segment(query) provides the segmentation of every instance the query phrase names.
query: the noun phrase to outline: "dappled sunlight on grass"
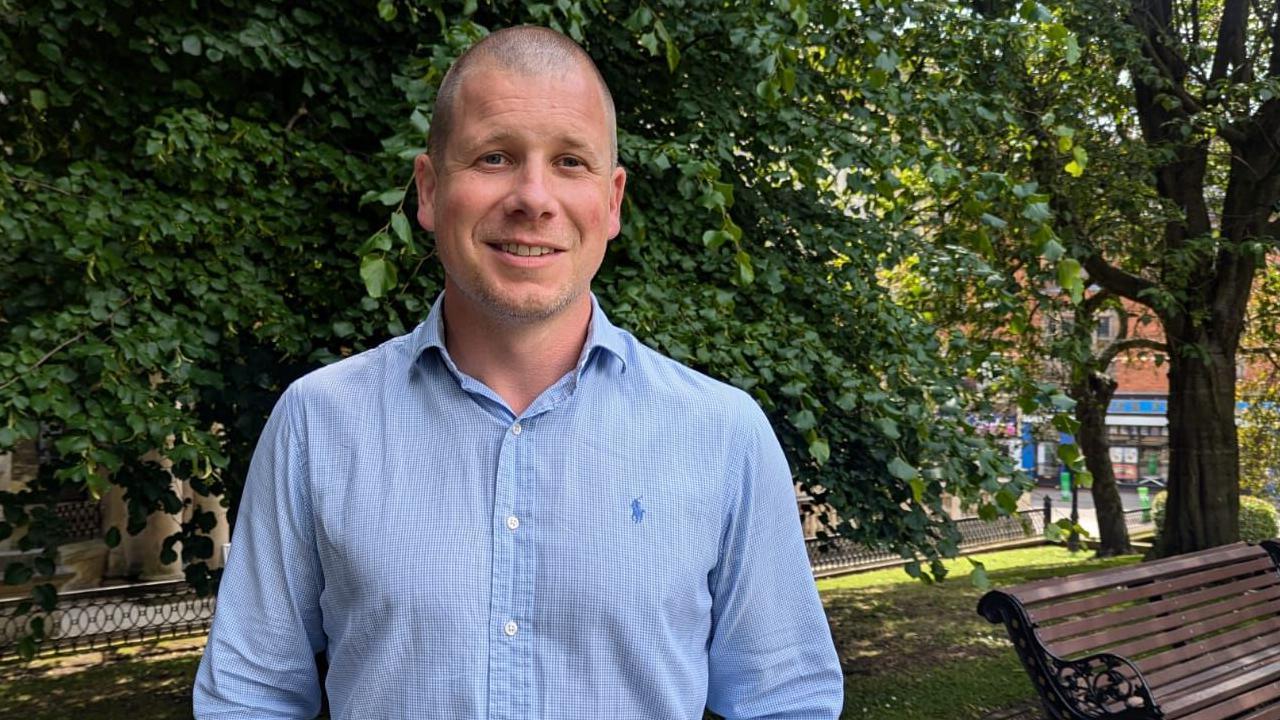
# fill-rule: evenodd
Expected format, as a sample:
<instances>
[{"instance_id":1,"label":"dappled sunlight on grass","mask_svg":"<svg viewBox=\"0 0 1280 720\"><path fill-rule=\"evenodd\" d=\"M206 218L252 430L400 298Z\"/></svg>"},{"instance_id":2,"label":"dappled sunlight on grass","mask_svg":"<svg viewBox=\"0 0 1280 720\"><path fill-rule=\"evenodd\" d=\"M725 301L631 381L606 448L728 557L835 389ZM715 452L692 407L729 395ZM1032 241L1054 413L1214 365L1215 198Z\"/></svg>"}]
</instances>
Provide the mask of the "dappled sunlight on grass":
<instances>
[{"instance_id":1,"label":"dappled sunlight on grass","mask_svg":"<svg viewBox=\"0 0 1280 720\"><path fill-rule=\"evenodd\" d=\"M847 697L844 718L873 718L880 720L974 720L991 711L1031 699L1034 693L1014 654L1002 626L992 625L978 615L975 607L983 591L973 586L967 575L972 563L964 559L948 562L951 576L931 586L906 575L900 567L822 580L817 582L846 676ZM984 563L993 587L1009 586L1034 579L1070 574L1137 562L1138 556L1099 560L1087 552L1072 554L1062 548L1047 546L983 554L974 558Z\"/></svg>"}]
</instances>

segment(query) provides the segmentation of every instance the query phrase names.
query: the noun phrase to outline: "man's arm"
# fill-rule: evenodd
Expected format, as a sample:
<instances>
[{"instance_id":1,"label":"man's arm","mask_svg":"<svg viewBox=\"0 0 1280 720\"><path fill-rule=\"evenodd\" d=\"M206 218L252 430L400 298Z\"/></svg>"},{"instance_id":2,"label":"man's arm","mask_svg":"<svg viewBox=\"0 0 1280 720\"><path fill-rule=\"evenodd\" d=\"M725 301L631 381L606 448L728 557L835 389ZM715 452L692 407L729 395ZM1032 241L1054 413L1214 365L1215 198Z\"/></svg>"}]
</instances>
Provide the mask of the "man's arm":
<instances>
[{"instance_id":1,"label":"man's arm","mask_svg":"<svg viewBox=\"0 0 1280 720\"><path fill-rule=\"evenodd\" d=\"M807 558L790 471L782 451L764 415L753 403L749 421L755 424L745 458L743 478L737 495L730 506L719 562L712 575L713 621L709 660L708 708L730 720L760 719L833 720L839 716L843 703L843 676Z\"/></svg>"},{"instance_id":2,"label":"man's arm","mask_svg":"<svg viewBox=\"0 0 1280 720\"><path fill-rule=\"evenodd\" d=\"M263 432L253 457L240 506L231 550L221 582L218 605L208 643L197 674L193 700L195 716L200 720L228 718L312 719L318 714L322 702L314 656L325 647L319 603L323 580L314 539L310 493L297 390L291 387L277 404Z\"/></svg>"}]
</instances>

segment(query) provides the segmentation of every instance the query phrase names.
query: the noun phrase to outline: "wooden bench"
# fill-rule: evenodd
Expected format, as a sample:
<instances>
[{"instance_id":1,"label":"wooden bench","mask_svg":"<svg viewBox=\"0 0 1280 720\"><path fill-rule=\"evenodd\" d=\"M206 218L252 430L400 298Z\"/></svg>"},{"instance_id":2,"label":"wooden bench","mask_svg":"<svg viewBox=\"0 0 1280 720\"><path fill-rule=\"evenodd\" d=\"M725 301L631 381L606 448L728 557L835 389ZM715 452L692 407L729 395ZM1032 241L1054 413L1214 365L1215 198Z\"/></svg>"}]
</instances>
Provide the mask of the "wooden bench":
<instances>
[{"instance_id":1,"label":"wooden bench","mask_svg":"<svg viewBox=\"0 0 1280 720\"><path fill-rule=\"evenodd\" d=\"M978 612L994 624L1003 622L1051 720L1280 720L1280 543L1268 540L1260 545L1237 544L1127 567L1034 582L986 594L979 603Z\"/></svg>"}]
</instances>

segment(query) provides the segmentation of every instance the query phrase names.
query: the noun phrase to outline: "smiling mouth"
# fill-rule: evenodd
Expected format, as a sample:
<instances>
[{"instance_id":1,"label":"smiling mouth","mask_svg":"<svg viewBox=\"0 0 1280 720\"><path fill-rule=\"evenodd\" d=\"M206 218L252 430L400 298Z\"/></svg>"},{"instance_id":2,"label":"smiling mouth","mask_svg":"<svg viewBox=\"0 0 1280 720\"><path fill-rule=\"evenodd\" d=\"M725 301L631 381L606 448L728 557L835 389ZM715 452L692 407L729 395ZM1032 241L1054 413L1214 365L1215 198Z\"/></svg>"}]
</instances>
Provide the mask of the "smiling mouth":
<instances>
[{"instance_id":1,"label":"smiling mouth","mask_svg":"<svg viewBox=\"0 0 1280 720\"><path fill-rule=\"evenodd\" d=\"M552 248L539 246L534 246L512 243L503 243L494 245L494 246L506 253L519 256L535 257L552 254L560 251Z\"/></svg>"}]
</instances>

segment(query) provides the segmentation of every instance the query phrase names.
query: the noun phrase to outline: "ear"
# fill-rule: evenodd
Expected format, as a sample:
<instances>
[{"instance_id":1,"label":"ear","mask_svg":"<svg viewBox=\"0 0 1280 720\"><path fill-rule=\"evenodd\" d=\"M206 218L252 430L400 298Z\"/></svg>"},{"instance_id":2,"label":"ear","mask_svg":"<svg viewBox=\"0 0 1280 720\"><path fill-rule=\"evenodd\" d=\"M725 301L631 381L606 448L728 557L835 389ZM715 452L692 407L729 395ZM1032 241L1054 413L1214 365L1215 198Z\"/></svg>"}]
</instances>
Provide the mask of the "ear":
<instances>
[{"instance_id":1,"label":"ear","mask_svg":"<svg viewBox=\"0 0 1280 720\"><path fill-rule=\"evenodd\" d=\"M417 218L419 225L426 231L434 231L435 220L434 215L434 196L437 184L437 176L432 162L428 154L424 153L416 156L414 170L418 203Z\"/></svg>"},{"instance_id":2,"label":"ear","mask_svg":"<svg viewBox=\"0 0 1280 720\"><path fill-rule=\"evenodd\" d=\"M626 183L626 170L621 166L617 166L613 171L610 181L609 204L609 240L614 238L620 233L620 211Z\"/></svg>"}]
</instances>

